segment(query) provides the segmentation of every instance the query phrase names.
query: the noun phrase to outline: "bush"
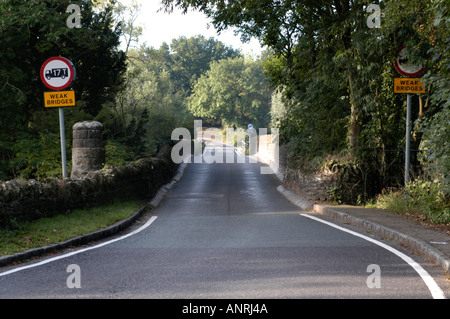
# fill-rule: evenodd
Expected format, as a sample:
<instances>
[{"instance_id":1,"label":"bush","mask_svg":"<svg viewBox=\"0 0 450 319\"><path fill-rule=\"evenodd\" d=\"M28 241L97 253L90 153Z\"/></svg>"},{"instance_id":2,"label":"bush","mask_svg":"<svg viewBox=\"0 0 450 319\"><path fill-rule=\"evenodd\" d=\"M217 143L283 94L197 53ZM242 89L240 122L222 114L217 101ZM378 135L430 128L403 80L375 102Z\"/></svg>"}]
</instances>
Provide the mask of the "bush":
<instances>
[{"instance_id":1,"label":"bush","mask_svg":"<svg viewBox=\"0 0 450 319\"><path fill-rule=\"evenodd\" d=\"M424 124L422 129L424 133L424 137L422 143L422 147L428 151L428 155L425 163L428 173L435 179L439 179L445 187L446 192L450 194L450 156L449 152L450 146L450 124L449 120L450 116L450 102L447 101L447 105L444 109L437 113ZM447 95L450 99L450 94Z\"/></svg>"},{"instance_id":2,"label":"bush","mask_svg":"<svg viewBox=\"0 0 450 319\"><path fill-rule=\"evenodd\" d=\"M112 140L107 140L105 147L106 157L106 161L105 166L121 166L125 165L129 161L134 161L134 154L124 145L116 141Z\"/></svg>"},{"instance_id":3,"label":"bush","mask_svg":"<svg viewBox=\"0 0 450 319\"><path fill-rule=\"evenodd\" d=\"M446 195L441 184L435 183L428 181L418 180L407 185L405 189L412 207L423 213L434 223L446 223L450 222L450 206L449 199Z\"/></svg>"},{"instance_id":4,"label":"bush","mask_svg":"<svg viewBox=\"0 0 450 319\"><path fill-rule=\"evenodd\" d=\"M406 186L404 192L392 192L378 197L376 204L376 207L390 210L394 212L404 213L423 214L430 222L439 224L450 223L450 200L448 194L444 193L444 188L441 184L428 181L416 180Z\"/></svg>"},{"instance_id":5,"label":"bush","mask_svg":"<svg viewBox=\"0 0 450 319\"><path fill-rule=\"evenodd\" d=\"M18 176L26 179L30 179L34 178L40 180L48 178L60 177L62 172L61 165L61 153L60 138L58 134L47 132L42 132L35 138L25 136L17 141L14 147L16 155L10 162ZM66 146L68 158L68 166L70 167L71 150L70 145L66 139Z\"/></svg>"}]
</instances>

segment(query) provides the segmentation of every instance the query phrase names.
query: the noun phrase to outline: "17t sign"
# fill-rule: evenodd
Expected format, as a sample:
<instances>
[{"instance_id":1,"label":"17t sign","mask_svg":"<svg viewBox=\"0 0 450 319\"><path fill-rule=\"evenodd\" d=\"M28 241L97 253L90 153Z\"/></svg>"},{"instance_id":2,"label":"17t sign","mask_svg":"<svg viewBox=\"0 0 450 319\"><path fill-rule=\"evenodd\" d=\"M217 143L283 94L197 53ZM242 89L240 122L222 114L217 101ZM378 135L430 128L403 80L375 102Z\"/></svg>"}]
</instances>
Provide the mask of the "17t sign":
<instances>
[{"instance_id":1,"label":"17t sign","mask_svg":"<svg viewBox=\"0 0 450 319\"><path fill-rule=\"evenodd\" d=\"M54 92L44 92L45 107L57 107L59 111L60 132L61 138L61 150L62 164L63 178L67 178L67 165L65 141L64 114L63 107L75 105L75 91L60 91L69 87L75 79L76 75L75 67L71 61L62 57L51 57L44 62L40 70L40 77L44 85Z\"/></svg>"},{"instance_id":2,"label":"17t sign","mask_svg":"<svg viewBox=\"0 0 450 319\"><path fill-rule=\"evenodd\" d=\"M40 75L41 79L45 86L52 90L57 91L63 90L70 86L75 79L76 74L74 65L71 61L65 58L61 57L52 57L45 61L42 66L40 71Z\"/></svg>"}]
</instances>

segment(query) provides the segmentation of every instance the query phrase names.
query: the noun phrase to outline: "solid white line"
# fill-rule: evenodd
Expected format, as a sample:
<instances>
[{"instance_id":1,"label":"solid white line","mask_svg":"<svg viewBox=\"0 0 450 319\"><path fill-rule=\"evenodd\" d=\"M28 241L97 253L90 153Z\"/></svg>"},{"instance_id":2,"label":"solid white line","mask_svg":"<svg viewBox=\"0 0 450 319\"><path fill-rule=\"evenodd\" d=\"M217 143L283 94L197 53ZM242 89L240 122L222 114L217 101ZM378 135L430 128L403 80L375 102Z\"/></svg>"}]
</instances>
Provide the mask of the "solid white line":
<instances>
[{"instance_id":1,"label":"solid white line","mask_svg":"<svg viewBox=\"0 0 450 319\"><path fill-rule=\"evenodd\" d=\"M78 254L91 250L99 248L107 245L124 239L134 235L140 232L148 227L156 220L157 216L152 216L144 225L137 229L132 232L117 238L91 247L89 247L59 256L47 259L37 263L21 267L16 268L2 273L0 273L0 277L8 275L17 272L27 269L36 267L58 260L72 256Z\"/></svg>"},{"instance_id":2,"label":"solid white line","mask_svg":"<svg viewBox=\"0 0 450 319\"><path fill-rule=\"evenodd\" d=\"M307 214L299 214L302 216L312 219L330 226L353 235L359 237L375 244L393 253L402 259L412 267L420 276L427 286L431 293L434 299L446 299L446 298L443 292L426 270L421 267L418 263L408 256L397 250L379 241L369 237L337 225Z\"/></svg>"}]
</instances>

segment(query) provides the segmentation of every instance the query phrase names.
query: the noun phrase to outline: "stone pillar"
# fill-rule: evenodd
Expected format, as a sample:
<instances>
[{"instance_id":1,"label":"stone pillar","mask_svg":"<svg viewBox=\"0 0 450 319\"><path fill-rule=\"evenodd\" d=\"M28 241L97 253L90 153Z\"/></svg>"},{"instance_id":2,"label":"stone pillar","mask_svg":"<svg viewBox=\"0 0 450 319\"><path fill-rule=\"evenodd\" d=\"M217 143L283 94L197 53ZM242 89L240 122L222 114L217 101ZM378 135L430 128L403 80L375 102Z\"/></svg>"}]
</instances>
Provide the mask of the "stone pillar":
<instances>
[{"instance_id":1,"label":"stone pillar","mask_svg":"<svg viewBox=\"0 0 450 319\"><path fill-rule=\"evenodd\" d=\"M73 127L73 139L72 162L72 167L71 178L81 178L90 172L102 169L105 162L105 144L103 138L103 125L99 122L93 121L77 122Z\"/></svg>"}]
</instances>

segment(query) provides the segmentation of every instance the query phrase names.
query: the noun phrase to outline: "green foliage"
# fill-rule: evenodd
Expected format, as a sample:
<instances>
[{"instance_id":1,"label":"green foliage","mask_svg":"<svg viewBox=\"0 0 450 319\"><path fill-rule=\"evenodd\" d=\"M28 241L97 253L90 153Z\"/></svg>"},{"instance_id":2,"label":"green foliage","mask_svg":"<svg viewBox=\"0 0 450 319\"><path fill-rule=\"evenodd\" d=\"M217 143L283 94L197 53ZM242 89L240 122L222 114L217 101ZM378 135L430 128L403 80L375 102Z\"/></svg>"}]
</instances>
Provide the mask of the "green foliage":
<instances>
[{"instance_id":1,"label":"green foliage","mask_svg":"<svg viewBox=\"0 0 450 319\"><path fill-rule=\"evenodd\" d=\"M48 132L43 132L39 134L38 138L30 140L29 138L19 139L14 147L17 155L16 159L12 164L16 166L21 175L25 177L32 176L36 176L37 179L43 178L58 177L61 173L61 150L59 134L56 134Z\"/></svg>"},{"instance_id":2,"label":"green foliage","mask_svg":"<svg viewBox=\"0 0 450 319\"><path fill-rule=\"evenodd\" d=\"M129 152L129 149L124 145L116 141L112 140L108 140L105 146L105 155L106 161L105 166L122 166L126 164L126 162L134 159L134 154Z\"/></svg>"},{"instance_id":3,"label":"green foliage","mask_svg":"<svg viewBox=\"0 0 450 319\"><path fill-rule=\"evenodd\" d=\"M254 61L250 58L244 58L241 57L232 59L230 58L211 63L210 67L211 69L201 76L194 88L194 92L189 99L189 109L196 116L216 119L220 119L225 126L235 126L246 127L250 122L256 127L267 127L270 122L269 114L270 108L271 91L265 78L259 61Z\"/></svg>"},{"instance_id":4,"label":"green foliage","mask_svg":"<svg viewBox=\"0 0 450 319\"><path fill-rule=\"evenodd\" d=\"M444 184L446 192L450 194L450 156L449 152L450 148L450 105L446 105L443 110L437 113L424 124L423 129L424 133L423 144L423 148L430 151L426 160L429 164L427 165L428 171L432 178L436 178Z\"/></svg>"},{"instance_id":5,"label":"green foliage","mask_svg":"<svg viewBox=\"0 0 450 319\"><path fill-rule=\"evenodd\" d=\"M189 96L192 92L193 87L202 74L210 69L210 63L214 61L218 61L222 59L233 58L240 56L239 52L225 45L221 42L213 38L206 38L201 35L189 38L181 37L172 40L170 47L171 52L168 60L170 67L170 77L173 84L183 96Z\"/></svg>"},{"instance_id":6,"label":"green foliage","mask_svg":"<svg viewBox=\"0 0 450 319\"><path fill-rule=\"evenodd\" d=\"M286 112L286 108L285 103L283 100L283 95L281 91L280 90L276 90L272 93L271 100L271 111L270 109L271 121L270 126L273 127L279 127L281 123L280 124L281 120L285 117Z\"/></svg>"},{"instance_id":7,"label":"green foliage","mask_svg":"<svg viewBox=\"0 0 450 319\"><path fill-rule=\"evenodd\" d=\"M440 223L446 223L450 222L450 198L445 193L439 183L434 183L430 181L424 181L418 180L407 185L405 189L407 195L408 194L411 206L417 209L417 211L421 212L428 216L431 222Z\"/></svg>"},{"instance_id":8,"label":"green foliage","mask_svg":"<svg viewBox=\"0 0 450 319\"><path fill-rule=\"evenodd\" d=\"M442 0L433 2L429 11L428 20L419 25L419 32L424 42L431 42L431 46L427 53L431 58L428 64L430 70L423 79L432 87L433 91L431 98L433 105L429 111L430 115L424 122L421 128L423 135L422 147L428 150L427 164L427 170L431 177L436 179L443 183L445 192L450 193L450 120L450 47L449 43L450 35L450 7L448 3Z\"/></svg>"},{"instance_id":9,"label":"green foliage","mask_svg":"<svg viewBox=\"0 0 450 319\"><path fill-rule=\"evenodd\" d=\"M450 223L450 199L440 184L428 181L418 180L407 185L404 192L395 192L384 195L378 197L375 206L381 208L401 213L412 213L418 215L424 215L431 223Z\"/></svg>"},{"instance_id":10,"label":"green foliage","mask_svg":"<svg viewBox=\"0 0 450 319\"><path fill-rule=\"evenodd\" d=\"M208 70L211 62L225 57L238 55L238 52L211 38L206 40L202 35L190 38L181 37L177 39L173 39L170 47L164 43L158 48L142 46L137 49L129 49L128 54L129 65L126 74L125 89L117 94L115 101L105 104L96 119L105 125L105 135L108 140L107 149L107 165L119 165L128 161L153 154L158 151L160 146L170 140L172 131L178 127L193 128L193 117L187 109L187 99L197 78Z\"/></svg>"}]
</instances>

